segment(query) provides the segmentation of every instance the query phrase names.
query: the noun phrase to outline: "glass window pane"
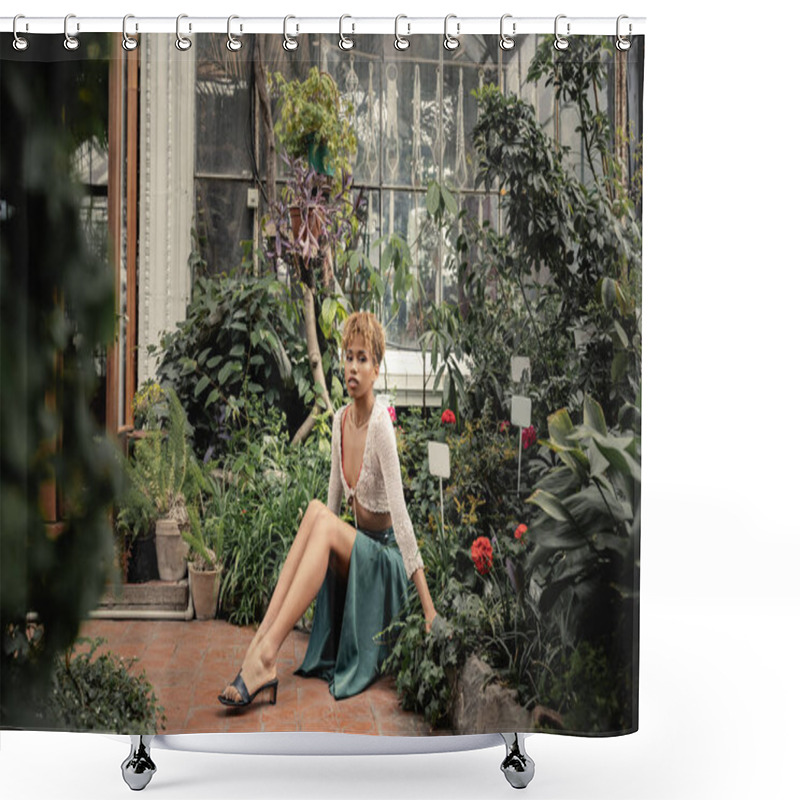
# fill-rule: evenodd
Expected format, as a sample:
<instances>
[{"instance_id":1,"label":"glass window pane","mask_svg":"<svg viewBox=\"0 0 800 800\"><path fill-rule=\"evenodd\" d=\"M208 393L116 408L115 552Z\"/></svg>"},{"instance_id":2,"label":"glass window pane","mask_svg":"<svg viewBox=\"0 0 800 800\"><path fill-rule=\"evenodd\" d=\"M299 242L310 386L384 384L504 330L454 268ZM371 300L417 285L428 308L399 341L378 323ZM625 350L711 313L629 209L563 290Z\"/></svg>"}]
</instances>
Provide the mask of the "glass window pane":
<instances>
[{"instance_id":1,"label":"glass window pane","mask_svg":"<svg viewBox=\"0 0 800 800\"><path fill-rule=\"evenodd\" d=\"M243 253L242 242L253 239L253 211L247 208L247 182L209 179L196 179L196 222L197 240L195 244L201 257L206 263L206 274L232 273L241 268Z\"/></svg>"},{"instance_id":2,"label":"glass window pane","mask_svg":"<svg viewBox=\"0 0 800 800\"><path fill-rule=\"evenodd\" d=\"M196 78L196 113L197 117L196 136L196 170L200 173L237 176L252 175L254 158L254 138L251 123L251 98L250 67L249 62L226 50L221 37L197 37L198 56Z\"/></svg>"}]
</instances>

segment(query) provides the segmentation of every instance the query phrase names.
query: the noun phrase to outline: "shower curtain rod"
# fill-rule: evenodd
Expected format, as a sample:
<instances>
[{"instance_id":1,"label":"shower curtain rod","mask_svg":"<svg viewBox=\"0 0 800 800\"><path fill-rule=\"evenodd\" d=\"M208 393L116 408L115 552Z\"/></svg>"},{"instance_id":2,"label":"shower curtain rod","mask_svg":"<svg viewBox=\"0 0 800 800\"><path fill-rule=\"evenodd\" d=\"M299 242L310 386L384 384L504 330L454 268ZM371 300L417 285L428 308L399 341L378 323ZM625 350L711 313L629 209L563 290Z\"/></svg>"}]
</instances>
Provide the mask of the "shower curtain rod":
<instances>
[{"instance_id":1,"label":"shower curtain rod","mask_svg":"<svg viewBox=\"0 0 800 800\"><path fill-rule=\"evenodd\" d=\"M398 17L359 17L347 15L340 17L307 17L299 16L277 17L197 17L183 14L178 17L139 17L128 15L124 26L128 36L143 33L176 33L178 26L183 37L198 33L226 34L230 30L237 36L260 33L283 34L287 32L292 36L311 33L352 35L367 34L400 34L413 39L415 34L460 35L501 33L501 29L506 36L554 33L556 21L554 17L515 17L511 15L492 17L414 17L402 15ZM81 33L124 32L122 17L87 17L71 14L66 17L30 17L21 15L0 17L0 32L12 32L16 29L17 34L67 34L78 37ZM645 33L645 18L622 16L619 20L615 17L573 17L559 14L557 24L560 35L597 34L615 35L618 31L625 37Z\"/></svg>"}]
</instances>

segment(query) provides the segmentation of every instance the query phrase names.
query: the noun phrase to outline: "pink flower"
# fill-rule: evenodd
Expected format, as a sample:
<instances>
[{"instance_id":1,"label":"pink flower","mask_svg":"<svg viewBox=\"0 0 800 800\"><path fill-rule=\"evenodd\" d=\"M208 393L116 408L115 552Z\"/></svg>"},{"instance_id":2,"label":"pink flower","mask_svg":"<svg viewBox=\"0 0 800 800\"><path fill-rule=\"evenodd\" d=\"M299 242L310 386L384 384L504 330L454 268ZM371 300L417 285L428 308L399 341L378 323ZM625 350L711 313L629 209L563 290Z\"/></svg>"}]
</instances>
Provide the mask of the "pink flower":
<instances>
[{"instance_id":1,"label":"pink flower","mask_svg":"<svg viewBox=\"0 0 800 800\"><path fill-rule=\"evenodd\" d=\"M523 449L527 449L531 446L535 444L537 440L537 434L534 426L532 424L530 427L526 428L522 431L522 441Z\"/></svg>"},{"instance_id":2,"label":"pink flower","mask_svg":"<svg viewBox=\"0 0 800 800\"><path fill-rule=\"evenodd\" d=\"M510 426L510 422L507 420L505 420L500 423L499 429L501 433L505 433L509 430Z\"/></svg>"},{"instance_id":3,"label":"pink flower","mask_svg":"<svg viewBox=\"0 0 800 800\"><path fill-rule=\"evenodd\" d=\"M492 566L493 560L493 551L491 543L487 537L481 536L476 539L472 544L471 551L471 556L477 571L482 575L487 575Z\"/></svg>"},{"instance_id":4,"label":"pink flower","mask_svg":"<svg viewBox=\"0 0 800 800\"><path fill-rule=\"evenodd\" d=\"M521 539L528 529L527 525L523 524L519 524L514 533L515 539Z\"/></svg>"},{"instance_id":5,"label":"pink flower","mask_svg":"<svg viewBox=\"0 0 800 800\"><path fill-rule=\"evenodd\" d=\"M442 424L456 424L456 419L455 415L453 411L448 409L443 412L441 419Z\"/></svg>"},{"instance_id":6,"label":"pink flower","mask_svg":"<svg viewBox=\"0 0 800 800\"><path fill-rule=\"evenodd\" d=\"M396 411L394 407L389 406L387 409L390 417L393 423L397 423L397 418Z\"/></svg>"}]
</instances>

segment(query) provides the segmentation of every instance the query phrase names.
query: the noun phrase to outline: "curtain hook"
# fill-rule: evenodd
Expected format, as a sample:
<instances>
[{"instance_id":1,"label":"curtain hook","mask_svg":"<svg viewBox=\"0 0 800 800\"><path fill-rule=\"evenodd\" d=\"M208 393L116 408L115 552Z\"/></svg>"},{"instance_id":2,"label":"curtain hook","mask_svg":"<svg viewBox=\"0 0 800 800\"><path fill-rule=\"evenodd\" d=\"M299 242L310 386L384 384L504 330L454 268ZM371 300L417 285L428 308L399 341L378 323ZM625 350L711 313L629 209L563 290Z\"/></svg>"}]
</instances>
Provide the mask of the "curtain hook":
<instances>
[{"instance_id":1,"label":"curtain hook","mask_svg":"<svg viewBox=\"0 0 800 800\"><path fill-rule=\"evenodd\" d=\"M182 51L187 51L192 45L191 40L182 34L180 30L180 24L182 19L188 18L188 14L179 14L176 20L176 40L175 44L176 48ZM189 23L189 32L191 32L191 23Z\"/></svg>"},{"instance_id":2,"label":"curtain hook","mask_svg":"<svg viewBox=\"0 0 800 800\"><path fill-rule=\"evenodd\" d=\"M77 18L75 14L66 14L64 22L64 37L63 47L69 51L76 51L80 45L78 38L69 34L68 30L69 20ZM76 23L76 33L80 30L79 23Z\"/></svg>"},{"instance_id":3,"label":"curtain hook","mask_svg":"<svg viewBox=\"0 0 800 800\"><path fill-rule=\"evenodd\" d=\"M25 38L19 35L17 30L18 20L25 19L25 15L17 14L13 20L13 45L14 49L21 52L26 50L29 45L29 41ZM25 23L25 30L28 31L28 23Z\"/></svg>"},{"instance_id":4,"label":"curtain hook","mask_svg":"<svg viewBox=\"0 0 800 800\"><path fill-rule=\"evenodd\" d=\"M617 18L616 35L617 33L616 48L622 52L629 50L631 46L632 25L628 22L628 32L627 36L622 35L621 30L621 21L624 19L630 19L625 15L621 15Z\"/></svg>"},{"instance_id":5,"label":"curtain hook","mask_svg":"<svg viewBox=\"0 0 800 800\"><path fill-rule=\"evenodd\" d=\"M399 21L402 19L407 19L407 16L402 14L395 17L395 39L394 46L397 51L404 51L409 48L410 42L407 36L410 36L410 23L407 23L407 32L406 36L402 36L399 32Z\"/></svg>"},{"instance_id":6,"label":"curtain hook","mask_svg":"<svg viewBox=\"0 0 800 800\"><path fill-rule=\"evenodd\" d=\"M127 32L127 20L136 18L132 14L128 14L123 17L122 30L122 48L127 51L132 51L137 48L139 43L137 39L129 36ZM138 23L136 26L138 32Z\"/></svg>"},{"instance_id":7,"label":"curtain hook","mask_svg":"<svg viewBox=\"0 0 800 800\"><path fill-rule=\"evenodd\" d=\"M567 49L569 45L569 41L559 33L558 28L559 19L565 19L568 17L564 14L560 14L555 17L554 32L555 36L554 47L557 50L562 51ZM570 23L567 21L567 35L570 35Z\"/></svg>"},{"instance_id":8,"label":"curtain hook","mask_svg":"<svg viewBox=\"0 0 800 800\"><path fill-rule=\"evenodd\" d=\"M504 32L504 23L506 19L512 18L512 14L504 14L500 20L500 46L502 49L507 51L513 49L515 45L514 35L516 34L516 23L512 21L512 32L510 36Z\"/></svg>"},{"instance_id":9,"label":"curtain hook","mask_svg":"<svg viewBox=\"0 0 800 800\"><path fill-rule=\"evenodd\" d=\"M291 36L288 32L288 21L296 19L294 16L289 15L284 18L283 33L284 37L283 46L284 50L289 51L293 51L297 49L298 43L295 36ZM297 31L297 25L296 27L296 33Z\"/></svg>"},{"instance_id":10,"label":"curtain hook","mask_svg":"<svg viewBox=\"0 0 800 800\"><path fill-rule=\"evenodd\" d=\"M234 35L231 29L232 21L240 18L234 14L228 17L227 28L227 35L228 39L226 45L227 49L232 52L238 52L242 47L242 43L241 39ZM240 33L243 27L240 24Z\"/></svg>"},{"instance_id":11,"label":"curtain hook","mask_svg":"<svg viewBox=\"0 0 800 800\"><path fill-rule=\"evenodd\" d=\"M449 14L445 17L444 26L444 37L443 46L449 51L453 51L457 49L460 43L457 36L460 34L460 22L457 21L456 26L456 35L454 36L448 33L448 24L450 19L456 18L456 14Z\"/></svg>"},{"instance_id":12,"label":"curtain hook","mask_svg":"<svg viewBox=\"0 0 800 800\"><path fill-rule=\"evenodd\" d=\"M339 46L341 50L348 51L354 47L354 40L344 35L343 30L343 24L345 19L352 19L351 15L345 14L340 17L339 24ZM351 24L351 33L355 32L355 25Z\"/></svg>"}]
</instances>

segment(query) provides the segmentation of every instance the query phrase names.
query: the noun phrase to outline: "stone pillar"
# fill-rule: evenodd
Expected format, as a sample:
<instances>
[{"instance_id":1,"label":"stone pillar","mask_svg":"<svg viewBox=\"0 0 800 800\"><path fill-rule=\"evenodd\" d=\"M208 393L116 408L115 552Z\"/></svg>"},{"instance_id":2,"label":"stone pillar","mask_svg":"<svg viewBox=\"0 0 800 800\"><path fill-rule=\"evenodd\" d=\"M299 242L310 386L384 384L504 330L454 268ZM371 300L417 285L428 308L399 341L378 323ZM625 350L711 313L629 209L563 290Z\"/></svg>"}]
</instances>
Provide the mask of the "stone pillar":
<instances>
[{"instance_id":1,"label":"stone pillar","mask_svg":"<svg viewBox=\"0 0 800 800\"><path fill-rule=\"evenodd\" d=\"M139 283L138 306L138 366L137 385L154 376L158 360L147 353L148 344L158 345L163 332L174 329L177 323L185 318L185 310L191 294L191 275L188 261L191 250L191 232L194 214L195 100L195 71L194 50L180 51L174 46L174 36L167 34L149 34L140 38L141 58L140 89Z\"/></svg>"}]
</instances>

